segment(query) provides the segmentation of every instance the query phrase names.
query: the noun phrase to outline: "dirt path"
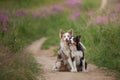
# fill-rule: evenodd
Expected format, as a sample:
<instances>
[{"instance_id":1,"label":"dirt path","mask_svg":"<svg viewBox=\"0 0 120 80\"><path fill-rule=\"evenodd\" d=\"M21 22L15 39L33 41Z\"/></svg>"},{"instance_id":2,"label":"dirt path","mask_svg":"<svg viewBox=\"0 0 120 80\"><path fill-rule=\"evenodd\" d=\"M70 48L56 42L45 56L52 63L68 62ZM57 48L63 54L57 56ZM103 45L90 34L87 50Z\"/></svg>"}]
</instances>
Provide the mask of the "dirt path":
<instances>
[{"instance_id":1,"label":"dirt path","mask_svg":"<svg viewBox=\"0 0 120 80\"><path fill-rule=\"evenodd\" d=\"M103 70L99 69L94 65L92 64L88 64L88 69L89 71L85 73L86 72L71 73L73 72L53 72L52 69L54 62L55 64L56 59L57 58L53 56L53 49L54 49L53 47L48 50L40 50L41 46L47 38L41 38L41 39L34 42L26 48L26 50L33 53L35 57L39 64L40 63L42 66L42 68L44 72L44 76L46 80L116 80L113 78L115 77L109 76L113 74L110 74L107 70L107 72ZM40 78L39 80L41 80Z\"/></svg>"}]
</instances>

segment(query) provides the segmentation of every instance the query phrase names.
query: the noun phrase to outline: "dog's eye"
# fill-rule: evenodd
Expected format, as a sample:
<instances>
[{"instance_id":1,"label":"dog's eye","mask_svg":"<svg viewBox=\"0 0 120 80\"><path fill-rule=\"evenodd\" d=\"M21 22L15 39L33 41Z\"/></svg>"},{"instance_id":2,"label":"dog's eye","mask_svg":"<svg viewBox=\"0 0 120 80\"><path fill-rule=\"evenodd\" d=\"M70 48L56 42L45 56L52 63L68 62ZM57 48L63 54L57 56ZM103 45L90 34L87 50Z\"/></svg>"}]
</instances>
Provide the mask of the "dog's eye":
<instances>
[{"instance_id":1,"label":"dog's eye","mask_svg":"<svg viewBox=\"0 0 120 80\"><path fill-rule=\"evenodd\" d=\"M66 37L71 37L69 35Z\"/></svg>"}]
</instances>

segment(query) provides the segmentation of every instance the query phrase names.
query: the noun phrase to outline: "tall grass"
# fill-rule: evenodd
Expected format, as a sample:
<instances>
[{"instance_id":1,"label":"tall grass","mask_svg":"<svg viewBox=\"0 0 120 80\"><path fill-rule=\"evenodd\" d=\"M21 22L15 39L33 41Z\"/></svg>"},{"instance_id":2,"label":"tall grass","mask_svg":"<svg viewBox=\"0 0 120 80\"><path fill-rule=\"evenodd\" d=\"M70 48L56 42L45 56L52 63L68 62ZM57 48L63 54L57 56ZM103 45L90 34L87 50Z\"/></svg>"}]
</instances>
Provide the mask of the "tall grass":
<instances>
[{"instance_id":1,"label":"tall grass","mask_svg":"<svg viewBox=\"0 0 120 80\"><path fill-rule=\"evenodd\" d=\"M36 76L40 69L39 66L33 58L31 54L24 53L22 52L16 53L10 52L10 49L6 47L2 46L0 46L0 73L1 71L0 75L0 79L3 80L9 80L7 79L12 80L36 80Z\"/></svg>"}]
</instances>

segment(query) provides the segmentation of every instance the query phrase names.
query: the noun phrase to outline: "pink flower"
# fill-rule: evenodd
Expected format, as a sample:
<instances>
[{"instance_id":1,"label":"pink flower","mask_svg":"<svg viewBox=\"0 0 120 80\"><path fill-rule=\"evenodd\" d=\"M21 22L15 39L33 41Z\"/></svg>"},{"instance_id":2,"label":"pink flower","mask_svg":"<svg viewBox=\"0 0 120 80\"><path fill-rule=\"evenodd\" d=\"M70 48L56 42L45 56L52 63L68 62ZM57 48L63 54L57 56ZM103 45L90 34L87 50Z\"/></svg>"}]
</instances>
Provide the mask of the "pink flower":
<instances>
[{"instance_id":1,"label":"pink flower","mask_svg":"<svg viewBox=\"0 0 120 80\"><path fill-rule=\"evenodd\" d=\"M98 16L96 20L96 23L99 24L108 24L109 22L108 17L106 16Z\"/></svg>"},{"instance_id":2,"label":"pink flower","mask_svg":"<svg viewBox=\"0 0 120 80\"><path fill-rule=\"evenodd\" d=\"M33 15L34 18L41 18L45 17L45 14L38 12L34 12Z\"/></svg>"},{"instance_id":3,"label":"pink flower","mask_svg":"<svg viewBox=\"0 0 120 80\"><path fill-rule=\"evenodd\" d=\"M8 16L2 14L1 16L0 14L0 23L8 23L9 19Z\"/></svg>"},{"instance_id":4,"label":"pink flower","mask_svg":"<svg viewBox=\"0 0 120 80\"><path fill-rule=\"evenodd\" d=\"M45 15L46 13L49 14L53 14L53 12L52 7L42 7L41 10Z\"/></svg>"},{"instance_id":5,"label":"pink flower","mask_svg":"<svg viewBox=\"0 0 120 80\"><path fill-rule=\"evenodd\" d=\"M110 16L115 17L116 17L116 14L114 13Z\"/></svg>"},{"instance_id":6,"label":"pink flower","mask_svg":"<svg viewBox=\"0 0 120 80\"><path fill-rule=\"evenodd\" d=\"M4 27L3 31L6 32L7 31L7 27Z\"/></svg>"},{"instance_id":7,"label":"pink flower","mask_svg":"<svg viewBox=\"0 0 120 80\"><path fill-rule=\"evenodd\" d=\"M108 24L109 22L108 17L106 16L103 17L103 22L104 24Z\"/></svg>"},{"instance_id":8,"label":"pink flower","mask_svg":"<svg viewBox=\"0 0 120 80\"><path fill-rule=\"evenodd\" d=\"M7 30L7 28L9 20L8 16L4 14L0 14L0 25L5 33Z\"/></svg>"},{"instance_id":9,"label":"pink flower","mask_svg":"<svg viewBox=\"0 0 120 80\"><path fill-rule=\"evenodd\" d=\"M96 20L96 23L99 24L103 22L103 17L102 16L98 16Z\"/></svg>"},{"instance_id":10,"label":"pink flower","mask_svg":"<svg viewBox=\"0 0 120 80\"><path fill-rule=\"evenodd\" d=\"M91 17L93 17L94 13L91 9L89 12L88 10L88 15Z\"/></svg>"},{"instance_id":11,"label":"pink flower","mask_svg":"<svg viewBox=\"0 0 120 80\"><path fill-rule=\"evenodd\" d=\"M82 1L80 0L66 0L65 3L67 6L74 7L82 4Z\"/></svg>"},{"instance_id":12,"label":"pink flower","mask_svg":"<svg viewBox=\"0 0 120 80\"><path fill-rule=\"evenodd\" d=\"M75 20L79 18L80 16L80 11L78 11L74 13L70 16L69 20L70 19L71 20Z\"/></svg>"},{"instance_id":13,"label":"pink flower","mask_svg":"<svg viewBox=\"0 0 120 80\"><path fill-rule=\"evenodd\" d=\"M16 10L15 13L16 16L25 16L26 14L26 12L22 9L18 9L20 10Z\"/></svg>"},{"instance_id":14,"label":"pink flower","mask_svg":"<svg viewBox=\"0 0 120 80\"><path fill-rule=\"evenodd\" d=\"M53 10L58 11L56 12L61 12L63 9L64 8L60 5L54 5L53 7L52 5Z\"/></svg>"},{"instance_id":15,"label":"pink flower","mask_svg":"<svg viewBox=\"0 0 120 80\"><path fill-rule=\"evenodd\" d=\"M116 11L120 12L120 5L117 5L114 7L115 11Z\"/></svg>"}]
</instances>

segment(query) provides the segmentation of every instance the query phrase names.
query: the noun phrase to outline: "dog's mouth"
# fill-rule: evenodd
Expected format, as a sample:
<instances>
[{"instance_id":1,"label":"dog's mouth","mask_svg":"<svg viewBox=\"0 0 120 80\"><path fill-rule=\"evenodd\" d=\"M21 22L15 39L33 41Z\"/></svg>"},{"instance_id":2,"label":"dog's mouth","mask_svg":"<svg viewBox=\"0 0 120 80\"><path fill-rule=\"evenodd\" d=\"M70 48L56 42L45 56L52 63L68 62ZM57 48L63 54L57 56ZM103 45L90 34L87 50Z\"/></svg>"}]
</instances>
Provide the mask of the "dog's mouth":
<instances>
[{"instance_id":1,"label":"dog's mouth","mask_svg":"<svg viewBox=\"0 0 120 80\"><path fill-rule=\"evenodd\" d=\"M70 40L66 39L66 42L69 43L69 41Z\"/></svg>"},{"instance_id":2,"label":"dog's mouth","mask_svg":"<svg viewBox=\"0 0 120 80\"><path fill-rule=\"evenodd\" d=\"M66 40L66 44L69 45L70 42L67 38Z\"/></svg>"}]
</instances>

